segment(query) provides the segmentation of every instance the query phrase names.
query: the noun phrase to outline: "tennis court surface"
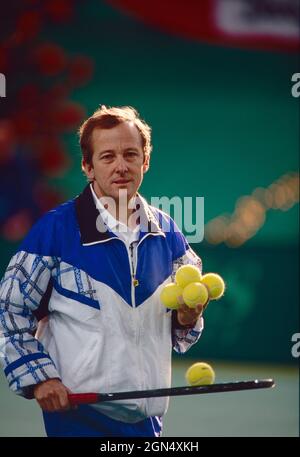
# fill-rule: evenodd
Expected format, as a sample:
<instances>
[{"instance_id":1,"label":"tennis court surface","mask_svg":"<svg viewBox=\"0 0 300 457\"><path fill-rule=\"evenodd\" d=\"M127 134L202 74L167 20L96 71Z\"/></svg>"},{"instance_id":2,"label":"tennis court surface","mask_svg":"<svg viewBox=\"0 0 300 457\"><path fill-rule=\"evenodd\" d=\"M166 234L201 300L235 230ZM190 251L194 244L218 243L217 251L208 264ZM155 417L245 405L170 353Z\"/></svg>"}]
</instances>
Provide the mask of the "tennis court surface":
<instances>
[{"instance_id":1,"label":"tennis court surface","mask_svg":"<svg viewBox=\"0 0 300 457\"><path fill-rule=\"evenodd\" d=\"M254 436L277 437L299 436L299 370L295 367L280 365L227 363L209 360L216 373L216 382L222 382L263 378L275 378L276 387L272 389L226 393L220 393L171 398L169 410L164 420L163 437L222 437ZM35 401L29 401L14 395L8 388L2 371L0 377L0 437L27 436L45 436L39 408ZM186 370L194 361L190 359L173 362L173 386L185 385L184 375Z\"/></svg>"}]
</instances>

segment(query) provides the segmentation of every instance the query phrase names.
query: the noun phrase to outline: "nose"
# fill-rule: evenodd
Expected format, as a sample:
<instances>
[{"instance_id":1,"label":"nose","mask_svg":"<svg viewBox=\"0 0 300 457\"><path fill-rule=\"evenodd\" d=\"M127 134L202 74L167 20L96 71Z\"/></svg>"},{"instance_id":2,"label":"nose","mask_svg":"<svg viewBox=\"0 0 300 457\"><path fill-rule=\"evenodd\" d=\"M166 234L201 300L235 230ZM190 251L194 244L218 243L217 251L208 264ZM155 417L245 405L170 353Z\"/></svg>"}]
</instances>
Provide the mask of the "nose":
<instances>
[{"instance_id":1,"label":"nose","mask_svg":"<svg viewBox=\"0 0 300 457\"><path fill-rule=\"evenodd\" d=\"M122 155L117 155L116 164L116 170L118 173L123 174L127 172L128 170L128 166L126 162L126 161Z\"/></svg>"}]
</instances>

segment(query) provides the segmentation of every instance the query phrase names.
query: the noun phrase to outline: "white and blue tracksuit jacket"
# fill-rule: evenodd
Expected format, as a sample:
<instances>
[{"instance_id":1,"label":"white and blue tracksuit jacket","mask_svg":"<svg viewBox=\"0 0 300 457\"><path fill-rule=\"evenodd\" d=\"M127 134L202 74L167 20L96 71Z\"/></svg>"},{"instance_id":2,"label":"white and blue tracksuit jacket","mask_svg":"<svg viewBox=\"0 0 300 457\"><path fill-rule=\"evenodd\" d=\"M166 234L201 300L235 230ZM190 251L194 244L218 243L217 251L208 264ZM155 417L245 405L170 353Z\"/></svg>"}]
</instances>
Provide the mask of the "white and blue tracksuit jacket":
<instances>
[{"instance_id":1,"label":"white and blue tracksuit jacket","mask_svg":"<svg viewBox=\"0 0 300 457\"><path fill-rule=\"evenodd\" d=\"M178 324L175 311L167 310L161 303L159 297L162 288L173 279L178 267L186 263L194 264L201 268L201 262L168 215L149 205L142 199L147 218L148 227L141 227L135 271L132 271L130 255L123 241L110 231L98 232L95 222L99 216L88 185L81 195L49 212L35 224L10 262L0 285L0 358L11 389L21 395L32 398L32 386L48 379L57 377L74 392L111 392L163 388L171 386L171 348L182 354L199 339L203 326L201 317L193 329L185 329ZM168 408L168 398L162 397L112 402L98 405L102 413L116 420L135 423L149 416L162 416ZM166 222L170 230L163 230Z\"/></svg>"}]
</instances>

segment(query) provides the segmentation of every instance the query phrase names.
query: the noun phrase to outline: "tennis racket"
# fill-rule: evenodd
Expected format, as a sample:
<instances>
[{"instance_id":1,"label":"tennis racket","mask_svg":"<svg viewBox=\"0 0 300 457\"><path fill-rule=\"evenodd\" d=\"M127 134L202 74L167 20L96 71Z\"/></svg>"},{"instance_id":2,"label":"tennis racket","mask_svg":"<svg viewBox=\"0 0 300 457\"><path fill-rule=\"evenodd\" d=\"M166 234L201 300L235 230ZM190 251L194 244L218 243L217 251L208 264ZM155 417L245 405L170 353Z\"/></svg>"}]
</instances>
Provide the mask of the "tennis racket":
<instances>
[{"instance_id":1,"label":"tennis racket","mask_svg":"<svg viewBox=\"0 0 300 457\"><path fill-rule=\"evenodd\" d=\"M256 389L271 388L275 386L275 383L273 379L262 379L260 380L256 379L254 380L229 382L202 386L191 386L156 389L133 391L110 393L75 393L69 394L69 400L72 405L86 404L90 404L108 401L133 399L155 397L165 397L172 396L193 395L198 394L221 393L239 391Z\"/></svg>"}]
</instances>

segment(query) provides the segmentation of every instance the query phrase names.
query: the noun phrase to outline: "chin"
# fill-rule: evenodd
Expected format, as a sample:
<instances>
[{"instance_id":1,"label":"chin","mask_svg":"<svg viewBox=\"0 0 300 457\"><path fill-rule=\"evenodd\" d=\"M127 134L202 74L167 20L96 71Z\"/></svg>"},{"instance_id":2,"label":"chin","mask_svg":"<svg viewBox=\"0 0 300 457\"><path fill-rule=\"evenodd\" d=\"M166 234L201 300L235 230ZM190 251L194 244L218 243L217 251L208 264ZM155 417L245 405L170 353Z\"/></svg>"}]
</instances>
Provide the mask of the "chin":
<instances>
[{"instance_id":1,"label":"chin","mask_svg":"<svg viewBox=\"0 0 300 457\"><path fill-rule=\"evenodd\" d=\"M117 199L119 198L119 191L123 192L126 191L127 191L127 195L129 199L136 193L136 190L135 190L124 185L125 186L120 186L114 193Z\"/></svg>"}]
</instances>

